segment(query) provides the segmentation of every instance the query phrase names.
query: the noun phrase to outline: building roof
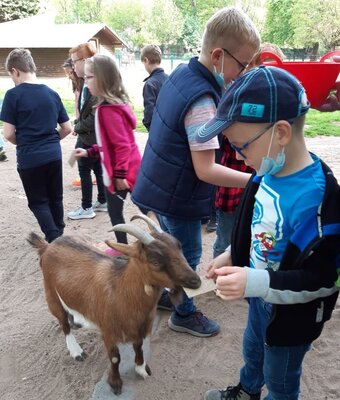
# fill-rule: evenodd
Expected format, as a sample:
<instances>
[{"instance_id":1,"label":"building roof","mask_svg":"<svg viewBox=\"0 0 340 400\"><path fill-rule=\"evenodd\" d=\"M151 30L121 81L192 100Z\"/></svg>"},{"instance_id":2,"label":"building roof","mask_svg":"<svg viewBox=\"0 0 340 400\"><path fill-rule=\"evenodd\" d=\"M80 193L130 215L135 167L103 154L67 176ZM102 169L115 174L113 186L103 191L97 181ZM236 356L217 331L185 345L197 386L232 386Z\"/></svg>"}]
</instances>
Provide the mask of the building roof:
<instances>
[{"instance_id":1,"label":"building roof","mask_svg":"<svg viewBox=\"0 0 340 400\"><path fill-rule=\"evenodd\" d=\"M84 43L95 37L99 39L102 45L112 45L116 47L127 47L127 45L117 34L104 24L100 23L90 24L55 24L54 19L56 18L51 14L41 14L31 17L0 23L0 48L71 48L81 43Z\"/></svg>"}]
</instances>

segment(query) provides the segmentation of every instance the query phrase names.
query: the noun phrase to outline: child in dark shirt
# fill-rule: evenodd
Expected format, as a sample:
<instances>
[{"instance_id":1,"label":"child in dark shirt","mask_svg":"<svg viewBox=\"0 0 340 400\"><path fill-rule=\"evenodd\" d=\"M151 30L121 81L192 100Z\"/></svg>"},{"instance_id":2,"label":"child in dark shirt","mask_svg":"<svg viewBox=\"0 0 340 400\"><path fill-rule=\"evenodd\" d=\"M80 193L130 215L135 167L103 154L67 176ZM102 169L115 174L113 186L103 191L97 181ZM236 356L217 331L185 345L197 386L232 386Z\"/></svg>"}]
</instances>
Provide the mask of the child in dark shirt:
<instances>
[{"instance_id":1,"label":"child in dark shirt","mask_svg":"<svg viewBox=\"0 0 340 400\"><path fill-rule=\"evenodd\" d=\"M63 193L61 140L72 131L72 127L59 95L47 86L39 83L36 77L36 66L29 50L25 49L14 49L9 54L6 60L6 68L16 86L6 92L1 111L1 119L4 123L3 131L6 139L17 146L17 167L27 198L29 207L35 216L48 242L52 241L63 234L64 227L63 214ZM56 128L57 124L61 125L59 131Z\"/></svg>"},{"instance_id":2,"label":"child in dark shirt","mask_svg":"<svg viewBox=\"0 0 340 400\"><path fill-rule=\"evenodd\" d=\"M154 45L146 45L141 52L141 60L146 70L149 74L149 76L143 80L145 83L143 89L144 109L144 113L143 124L149 132L151 123L154 107L160 90L162 85L168 76L164 71L164 69L160 67L162 54L161 50L158 46Z\"/></svg>"}]
</instances>

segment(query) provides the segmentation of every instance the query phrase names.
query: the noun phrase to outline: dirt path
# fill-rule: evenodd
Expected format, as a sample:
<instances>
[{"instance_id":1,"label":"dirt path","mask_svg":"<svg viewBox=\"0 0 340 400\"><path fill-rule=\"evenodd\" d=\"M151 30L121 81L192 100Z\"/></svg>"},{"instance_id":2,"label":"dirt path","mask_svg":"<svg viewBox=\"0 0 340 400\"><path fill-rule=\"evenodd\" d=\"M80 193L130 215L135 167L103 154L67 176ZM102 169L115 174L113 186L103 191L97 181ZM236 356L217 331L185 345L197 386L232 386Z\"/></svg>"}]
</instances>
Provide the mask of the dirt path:
<instances>
[{"instance_id":1,"label":"dirt path","mask_svg":"<svg viewBox=\"0 0 340 400\"><path fill-rule=\"evenodd\" d=\"M75 333L77 337L89 356L84 363L75 363L68 354L63 336L56 322L49 313L44 298L41 275L35 251L24 241L29 231L38 231L36 222L27 206L25 196L16 169L14 146L7 144L8 162L0 163L0 221L1 225L0 242L0 394L1 400L66 400L89 399L95 386L109 365L98 334L79 330ZM211 387L224 386L238 382L238 370L241 364L241 341L247 309L244 301L225 303L210 293L197 299L199 306L208 316L217 320L222 326L222 334L210 339L200 339L172 332L167 327L168 313L162 313L159 328L152 338L151 349L151 367L154 375L144 382L136 377L136 386L141 400L200 400L204 391ZM340 329L340 307L338 306L331 321L327 325L321 338L315 342L307 357L302 380L302 400L340 399L339 357ZM98 214L94 220L67 221L66 233L86 235L97 243L113 235L108 233L110 226L106 213ZM74 146L74 138L68 137L62 143L64 158L64 200L66 212L79 205L80 191L69 184L78 174L67 165L67 159ZM308 139L309 148L324 158L334 170L340 180L340 138L322 138ZM204 251L203 264L211 258L214 234L208 234L203 230ZM126 208L127 218L136 212L136 208L130 203ZM146 135L137 134L139 144L143 147Z\"/></svg>"}]
</instances>

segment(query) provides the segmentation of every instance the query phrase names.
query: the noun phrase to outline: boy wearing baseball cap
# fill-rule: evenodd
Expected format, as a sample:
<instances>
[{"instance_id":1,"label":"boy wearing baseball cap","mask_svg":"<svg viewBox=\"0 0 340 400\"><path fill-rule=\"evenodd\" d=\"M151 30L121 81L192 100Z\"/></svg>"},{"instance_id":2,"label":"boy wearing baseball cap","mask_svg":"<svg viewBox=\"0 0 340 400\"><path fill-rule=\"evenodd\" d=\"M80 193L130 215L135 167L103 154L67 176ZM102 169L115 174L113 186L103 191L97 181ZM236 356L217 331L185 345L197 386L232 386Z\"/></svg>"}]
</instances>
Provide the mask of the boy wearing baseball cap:
<instances>
[{"instance_id":1,"label":"boy wearing baseball cap","mask_svg":"<svg viewBox=\"0 0 340 400\"><path fill-rule=\"evenodd\" d=\"M243 339L244 365L241 370L239 384L222 390L214 389L206 392L204 400L260 400L262 386L266 385L268 392L266 400L298 399L302 362L313 341L321 334L325 321L329 320L337 300L339 288L338 272L340 268L340 188L329 167L316 156L308 152L303 135L305 115L310 107L303 86L291 75L280 68L261 66L238 78L223 97L218 107L216 116L197 131L196 140L203 143L222 131L236 152L237 157L256 170L246 189L238 209L232 237L232 244L226 251L210 263L206 275L216 280L218 294L227 301L244 297L249 301L249 316Z\"/></svg>"}]
</instances>

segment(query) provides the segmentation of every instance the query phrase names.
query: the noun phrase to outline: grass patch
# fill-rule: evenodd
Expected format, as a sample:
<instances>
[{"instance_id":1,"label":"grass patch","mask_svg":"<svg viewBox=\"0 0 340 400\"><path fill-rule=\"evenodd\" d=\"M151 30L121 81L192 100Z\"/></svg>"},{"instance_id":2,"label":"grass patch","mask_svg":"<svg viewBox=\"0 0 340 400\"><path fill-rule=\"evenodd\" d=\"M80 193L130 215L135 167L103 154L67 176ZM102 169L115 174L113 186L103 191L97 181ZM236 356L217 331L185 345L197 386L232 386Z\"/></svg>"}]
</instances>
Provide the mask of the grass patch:
<instances>
[{"instance_id":1,"label":"grass patch","mask_svg":"<svg viewBox=\"0 0 340 400\"><path fill-rule=\"evenodd\" d=\"M340 111L330 112L320 112L311 108L307 114L306 119L305 136L309 137L322 136L336 136L340 137Z\"/></svg>"},{"instance_id":2,"label":"grass patch","mask_svg":"<svg viewBox=\"0 0 340 400\"><path fill-rule=\"evenodd\" d=\"M305 137L326 136L335 136L340 137L340 111L330 112L320 112L311 108L307 114L306 118ZM72 92L66 91L60 87L59 95L61 95L63 103L71 121L75 119L74 101ZM142 122L143 116L143 106L134 106L133 110L136 116L137 122L137 126L136 131L148 133ZM0 89L0 101L5 96L5 91ZM2 122L0 120L0 126L2 126Z\"/></svg>"},{"instance_id":3,"label":"grass patch","mask_svg":"<svg viewBox=\"0 0 340 400\"><path fill-rule=\"evenodd\" d=\"M142 122L143 118L143 107L141 107L135 106L137 107L133 107L133 111L135 115L137 120L137 124L136 131L138 132L142 132L147 133L147 129L145 127Z\"/></svg>"}]
</instances>

